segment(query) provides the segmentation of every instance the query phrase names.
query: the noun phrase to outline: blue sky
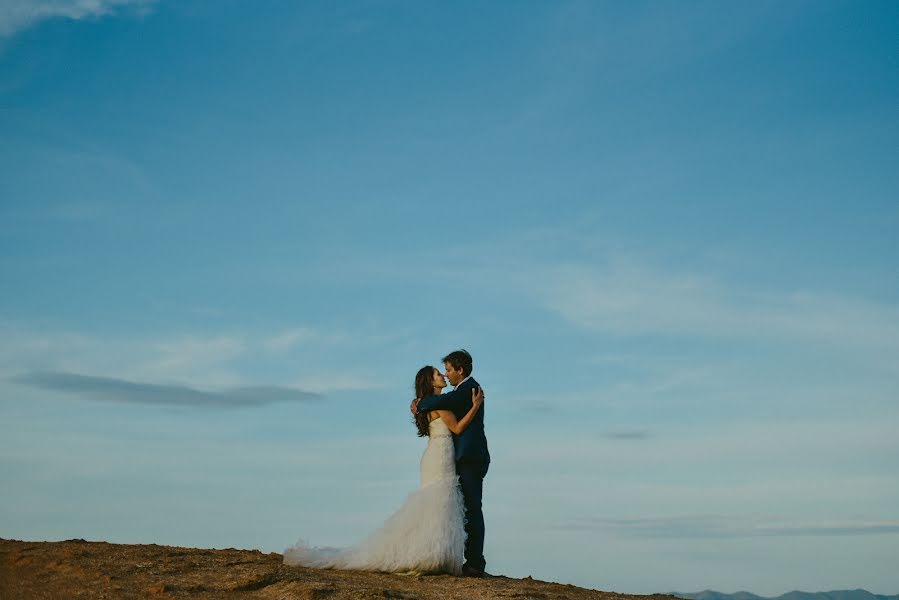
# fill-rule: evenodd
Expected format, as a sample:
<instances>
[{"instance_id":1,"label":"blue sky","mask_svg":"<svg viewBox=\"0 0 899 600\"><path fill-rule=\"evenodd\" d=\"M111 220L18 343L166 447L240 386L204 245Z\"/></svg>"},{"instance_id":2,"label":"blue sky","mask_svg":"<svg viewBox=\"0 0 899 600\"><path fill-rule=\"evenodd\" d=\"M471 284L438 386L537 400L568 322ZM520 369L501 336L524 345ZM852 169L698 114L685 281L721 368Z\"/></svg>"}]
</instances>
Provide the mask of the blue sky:
<instances>
[{"instance_id":1,"label":"blue sky","mask_svg":"<svg viewBox=\"0 0 899 600\"><path fill-rule=\"evenodd\" d=\"M281 551L300 537L325 545L351 544L380 524L416 486L423 441L416 437L407 410L416 369L461 346L475 355L475 375L487 390L487 430L493 461L485 486L488 570L632 593L747 589L759 593L863 587L881 594L899 591L893 560L899 553L899 212L897 176L898 6L893 2L493 2L219 2L12 0L0 8L0 417L0 537L35 540L68 538Z\"/></svg>"}]
</instances>

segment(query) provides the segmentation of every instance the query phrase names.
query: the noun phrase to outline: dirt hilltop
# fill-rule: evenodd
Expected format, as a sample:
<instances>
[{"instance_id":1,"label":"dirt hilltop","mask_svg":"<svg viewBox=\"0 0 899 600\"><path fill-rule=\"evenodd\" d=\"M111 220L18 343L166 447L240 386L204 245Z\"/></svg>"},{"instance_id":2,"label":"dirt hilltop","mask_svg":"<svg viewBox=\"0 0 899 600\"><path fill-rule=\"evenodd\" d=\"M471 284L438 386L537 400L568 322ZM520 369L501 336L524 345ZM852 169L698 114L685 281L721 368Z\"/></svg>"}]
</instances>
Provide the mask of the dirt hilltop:
<instances>
[{"instance_id":1,"label":"dirt hilltop","mask_svg":"<svg viewBox=\"0 0 899 600\"><path fill-rule=\"evenodd\" d=\"M28 542L0 538L0 599L116 599L170 597L209 599L336 600L352 599L471 600L500 598L523 600L607 600L642 599L673 600L672 596L637 596L598 591L530 579L513 579L501 576L478 579L447 576L409 576L362 572L321 570L282 565L282 555L276 553L264 554L257 550L225 549L202 549L156 545L134 545L93 542L77 539L58 542Z\"/></svg>"}]
</instances>

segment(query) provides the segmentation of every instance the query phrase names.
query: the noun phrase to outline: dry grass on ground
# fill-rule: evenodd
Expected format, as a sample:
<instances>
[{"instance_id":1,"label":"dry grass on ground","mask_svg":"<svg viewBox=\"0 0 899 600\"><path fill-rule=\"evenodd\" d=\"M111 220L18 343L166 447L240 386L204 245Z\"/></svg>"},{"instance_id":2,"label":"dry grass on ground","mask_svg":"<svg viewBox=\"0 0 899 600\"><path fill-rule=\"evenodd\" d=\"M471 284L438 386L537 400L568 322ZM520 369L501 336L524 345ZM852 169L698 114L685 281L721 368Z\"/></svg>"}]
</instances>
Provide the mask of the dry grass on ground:
<instances>
[{"instance_id":1,"label":"dry grass on ground","mask_svg":"<svg viewBox=\"0 0 899 600\"><path fill-rule=\"evenodd\" d=\"M673 600L671 596L631 596L533 580L492 577L480 579L446 576L406 576L376 573L322 570L285 566L277 553L263 554L257 550L188 548L155 545L132 545L74 540L59 542L27 542L0 538L0 600L29 599L120 599L166 597L209 599L269 599L273 600L316 599L341 600L347 599L468 600L492 599L541 600L623 600L629 598Z\"/></svg>"}]
</instances>

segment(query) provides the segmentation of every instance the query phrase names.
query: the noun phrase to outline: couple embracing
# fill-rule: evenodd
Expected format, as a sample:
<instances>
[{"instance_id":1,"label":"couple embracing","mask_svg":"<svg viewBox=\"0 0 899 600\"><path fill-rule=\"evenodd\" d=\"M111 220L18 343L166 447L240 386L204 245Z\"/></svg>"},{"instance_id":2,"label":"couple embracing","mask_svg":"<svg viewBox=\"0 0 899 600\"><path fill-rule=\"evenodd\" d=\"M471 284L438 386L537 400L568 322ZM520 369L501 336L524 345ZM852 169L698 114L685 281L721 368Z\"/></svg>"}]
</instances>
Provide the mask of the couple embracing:
<instances>
[{"instance_id":1,"label":"couple embracing","mask_svg":"<svg viewBox=\"0 0 899 600\"><path fill-rule=\"evenodd\" d=\"M385 523L383 527L357 545L346 549L312 548L301 541L284 551L284 564L323 568L381 571L403 573L448 573L479 577L484 575L486 563L483 554L485 528L481 505L483 483L490 461L484 429L483 391L471 375L473 364L471 355L466 350L457 350L444 357L445 376L436 367L426 366L419 370L415 378L416 397L411 406L419 436L428 436L428 443L420 462L421 485ZM453 391L442 393L448 380L454 387Z\"/></svg>"}]
</instances>

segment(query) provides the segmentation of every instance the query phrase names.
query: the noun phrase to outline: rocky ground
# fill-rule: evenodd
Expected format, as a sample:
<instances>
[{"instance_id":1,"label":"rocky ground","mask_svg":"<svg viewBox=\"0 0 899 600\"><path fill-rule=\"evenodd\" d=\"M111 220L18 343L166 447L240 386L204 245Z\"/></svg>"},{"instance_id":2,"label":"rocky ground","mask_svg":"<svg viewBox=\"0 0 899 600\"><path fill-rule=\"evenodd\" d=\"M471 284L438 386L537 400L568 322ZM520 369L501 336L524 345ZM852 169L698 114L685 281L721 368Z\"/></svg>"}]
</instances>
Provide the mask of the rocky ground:
<instances>
[{"instance_id":1,"label":"rocky ground","mask_svg":"<svg viewBox=\"0 0 899 600\"><path fill-rule=\"evenodd\" d=\"M27 599L116 599L166 597L209 599L270 599L275 600L314 599L342 600L347 599L469 599L616 600L629 598L673 600L670 596L631 596L533 580L496 577L477 579L447 576L417 576L309 569L282 565L282 555L276 553L264 554L257 550L188 548L155 545L132 545L91 542L79 539L59 542L27 542L0 538L0 600Z\"/></svg>"}]
</instances>

